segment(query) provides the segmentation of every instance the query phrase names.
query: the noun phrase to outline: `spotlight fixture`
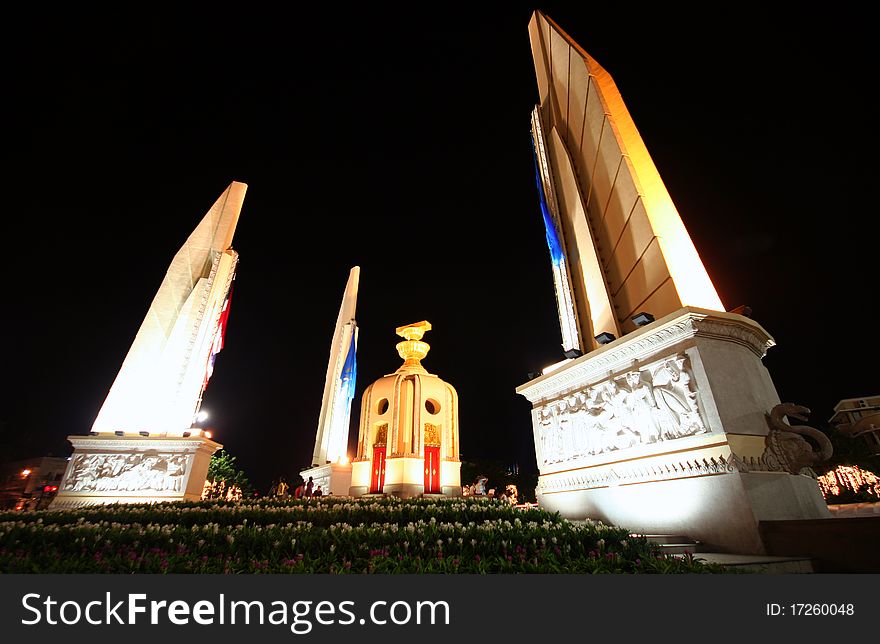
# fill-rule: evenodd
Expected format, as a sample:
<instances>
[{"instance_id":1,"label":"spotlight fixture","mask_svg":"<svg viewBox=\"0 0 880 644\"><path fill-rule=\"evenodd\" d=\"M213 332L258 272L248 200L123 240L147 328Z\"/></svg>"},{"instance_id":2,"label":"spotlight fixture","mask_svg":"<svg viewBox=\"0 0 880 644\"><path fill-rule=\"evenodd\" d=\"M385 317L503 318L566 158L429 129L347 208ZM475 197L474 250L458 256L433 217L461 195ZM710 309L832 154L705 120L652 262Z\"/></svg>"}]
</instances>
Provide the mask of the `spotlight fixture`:
<instances>
[{"instance_id":1,"label":"spotlight fixture","mask_svg":"<svg viewBox=\"0 0 880 644\"><path fill-rule=\"evenodd\" d=\"M88 435L95 436L93 435L98 435L98 432L93 431L89 431L88 434Z\"/></svg>"},{"instance_id":2,"label":"spotlight fixture","mask_svg":"<svg viewBox=\"0 0 880 644\"><path fill-rule=\"evenodd\" d=\"M578 349L570 349L564 352L564 357L568 359L572 359L582 356L582 352Z\"/></svg>"},{"instance_id":3,"label":"spotlight fixture","mask_svg":"<svg viewBox=\"0 0 880 644\"><path fill-rule=\"evenodd\" d=\"M125 435L125 432L121 430L117 430L113 433L117 436L121 436L120 437Z\"/></svg>"},{"instance_id":4,"label":"spotlight fixture","mask_svg":"<svg viewBox=\"0 0 880 644\"><path fill-rule=\"evenodd\" d=\"M609 343L615 340L616 336L608 332L604 332L594 337L599 343L600 345L604 345Z\"/></svg>"},{"instance_id":5,"label":"spotlight fixture","mask_svg":"<svg viewBox=\"0 0 880 644\"><path fill-rule=\"evenodd\" d=\"M139 431L139 435L146 437L150 435L148 431Z\"/></svg>"},{"instance_id":6,"label":"spotlight fixture","mask_svg":"<svg viewBox=\"0 0 880 644\"><path fill-rule=\"evenodd\" d=\"M528 380L532 380L537 378L541 375L543 375L539 372L528 372L527 375Z\"/></svg>"},{"instance_id":7,"label":"spotlight fixture","mask_svg":"<svg viewBox=\"0 0 880 644\"><path fill-rule=\"evenodd\" d=\"M182 435L184 438L189 437L191 436L191 432L187 431L184 431Z\"/></svg>"},{"instance_id":8,"label":"spotlight fixture","mask_svg":"<svg viewBox=\"0 0 880 644\"><path fill-rule=\"evenodd\" d=\"M649 324L655 320L654 316L650 313L646 312L641 312L630 318L636 326L639 327Z\"/></svg>"}]
</instances>

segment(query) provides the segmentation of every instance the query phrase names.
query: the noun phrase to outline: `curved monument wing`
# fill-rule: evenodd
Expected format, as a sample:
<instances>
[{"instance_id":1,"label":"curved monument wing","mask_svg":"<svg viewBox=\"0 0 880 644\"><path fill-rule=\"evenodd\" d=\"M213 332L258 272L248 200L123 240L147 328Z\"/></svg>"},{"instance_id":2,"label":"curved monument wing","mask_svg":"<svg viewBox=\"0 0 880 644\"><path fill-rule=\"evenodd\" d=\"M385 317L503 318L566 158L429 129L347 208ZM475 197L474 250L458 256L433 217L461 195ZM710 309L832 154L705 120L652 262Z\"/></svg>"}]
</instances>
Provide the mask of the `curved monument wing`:
<instances>
[{"instance_id":1,"label":"curved monument wing","mask_svg":"<svg viewBox=\"0 0 880 644\"><path fill-rule=\"evenodd\" d=\"M543 131L543 163L551 166L560 220L581 333L595 347L594 336L605 331L618 335L635 329L630 317L643 310L659 318L688 305L717 311L725 310L637 129L611 76L548 17L536 11L530 22L529 29L540 99L539 126Z\"/></svg>"},{"instance_id":2,"label":"curved monument wing","mask_svg":"<svg viewBox=\"0 0 880 644\"><path fill-rule=\"evenodd\" d=\"M337 318L331 343L330 352L312 462L313 466L322 466L329 462L334 462L346 457L349 429L350 409L355 387L356 373L356 362L357 326L355 318L360 269L357 265L351 268Z\"/></svg>"},{"instance_id":3,"label":"curved monument wing","mask_svg":"<svg viewBox=\"0 0 880 644\"><path fill-rule=\"evenodd\" d=\"M91 430L100 433L120 431L180 434L190 427L199 402L222 314L233 279L238 257L231 245L247 186L234 181L214 204L174 257Z\"/></svg>"}]
</instances>

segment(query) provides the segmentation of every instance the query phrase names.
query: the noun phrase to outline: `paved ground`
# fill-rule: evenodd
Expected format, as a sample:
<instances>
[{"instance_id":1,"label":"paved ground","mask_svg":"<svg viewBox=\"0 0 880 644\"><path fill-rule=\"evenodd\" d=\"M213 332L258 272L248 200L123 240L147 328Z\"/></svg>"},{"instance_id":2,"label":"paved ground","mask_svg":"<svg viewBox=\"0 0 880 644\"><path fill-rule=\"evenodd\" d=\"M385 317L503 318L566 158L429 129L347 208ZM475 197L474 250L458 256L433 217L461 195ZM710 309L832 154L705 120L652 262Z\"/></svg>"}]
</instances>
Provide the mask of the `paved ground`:
<instances>
[{"instance_id":1,"label":"paved ground","mask_svg":"<svg viewBox=\"0 0 880 644\"><path fill-rule=\"evenodd\" d=\"M755 572L774 574L801 573L813 573L814 571L811 560L806 557L790 557L755 555L747 555L720 553L697 552L693 555L695 559L702 559L709 563L716 563L733 568L739 568Z\"/></svg>"}]
</instances>

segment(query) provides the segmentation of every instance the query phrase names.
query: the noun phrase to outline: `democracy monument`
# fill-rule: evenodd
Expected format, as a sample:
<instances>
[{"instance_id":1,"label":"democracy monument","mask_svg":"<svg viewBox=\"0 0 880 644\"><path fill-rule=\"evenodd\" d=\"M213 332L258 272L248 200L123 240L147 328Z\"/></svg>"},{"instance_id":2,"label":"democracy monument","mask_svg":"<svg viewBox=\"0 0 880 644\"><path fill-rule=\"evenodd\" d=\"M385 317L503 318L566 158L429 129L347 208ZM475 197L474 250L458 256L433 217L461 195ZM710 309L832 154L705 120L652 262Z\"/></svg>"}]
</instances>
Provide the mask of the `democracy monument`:
<instances>
[{"instance_id":1,"label":"democracy monument","mask_svg":"<svg viewBox=\"0 0 880 644\"><path fill-rule=\"evenodd\" d=\"M541 506L570 518L594 518L645 534L685 534L723 552L765 553L757 522L782 519L816 519L830 516L809 466L830 455L830 442L818 431L785 423L785 417L805 419L806 408L781 403L771 377L760 360L775 341L757 322L736 312L726 312L611 76L548 17L535 11L529 29L540 99L531 119L539 200L550 254L565 359L544 369L541 375L516 389L533 404L532 420L539 477L537 496ZM819 440L818 452L801 435Z\"/></svg>"},{"instance_id":2,"label":"democracy monument","mask_svg":"<svg viewBox=\"0 0 880 644\"><path fill-rule=\"evenodd\" d=\"M531 116L535 176L551 264L564 358L515 390L531 402L540 506L572 519L593 518L640 533L688 535L721 552L761 554L767 552L757 525L763 521L830 517L810 466L830 456L832 447L822 433L791 421L806 421L807 409L781 401L762 359L775 340L741 309L725 309L610 75L548 17L536 11L528 25L540 99ZM174 258L88 436L69 436L75 448L52 508L119 502L146 502L200 499L211 455L222 447L194 423L224 336L238 255L231 244L247 186L234 181L213 205ZM358 327L355 319L360 267L351 268L333 331L311 466L299 474L332 495L457 496L461 494L457 390L421 365L431 347L422 339L432 326L427 320L396 328L401 366L364 389L355 456L347 455L351 406L356 387Z\"/></svg>"}]
</instances>

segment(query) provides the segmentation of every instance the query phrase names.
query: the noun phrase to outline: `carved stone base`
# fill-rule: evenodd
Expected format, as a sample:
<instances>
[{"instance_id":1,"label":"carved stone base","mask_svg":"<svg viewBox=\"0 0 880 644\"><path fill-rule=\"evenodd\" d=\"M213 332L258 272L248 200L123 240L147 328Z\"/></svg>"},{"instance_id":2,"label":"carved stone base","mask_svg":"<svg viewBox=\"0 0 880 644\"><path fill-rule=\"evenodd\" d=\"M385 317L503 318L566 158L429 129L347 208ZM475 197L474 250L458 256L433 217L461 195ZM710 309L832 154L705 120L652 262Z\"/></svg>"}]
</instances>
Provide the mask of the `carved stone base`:
<instances>
[{"instance_id":1,"label":"carved stone base","mask_svg":"<svg viewBox=\"0 0 880 644\"><path fill-rule=\"evenodd\" d=\"M201 498L211 456L223 445L203 437L156 437L99 435L95 436L68 436L74 451L57 495L49 509L60 509L114 503L148 503L166 501L193 501Z\"/></svg>"},{"instance_id":2,"label":"carved stone base","mask_svg":"<svg viewBox=\"0 0 880 644\"><path fill-rule=\"evenodd\" d=\"M300 472L303 481L307 481L310 476L313 480L313 490L316 490L320 485L324 495L345 496L349 495L352 476L352 464L328 463L327 464L310 468Z\"/></svg>"},{"instance_id":3,"label":"carved stone base","mask_svg":"<svg viewBox=\"0 0 880 644\"><path fill-rule=\"evenodd\" d=\"M686 307L581 357L568 361L516 390L533 403L533 431L540 473L537 494L540 505L570 518L594 518L646 534L684 534L727 552L764 553L756 522L775 517L812 519L830 516L814 479L785 473L751 472L747 464L763 457L768 429L766 414L780 402L774 385L761 359L774 342L762 327L747 317Z\"/></svg>"}]
</instances>

